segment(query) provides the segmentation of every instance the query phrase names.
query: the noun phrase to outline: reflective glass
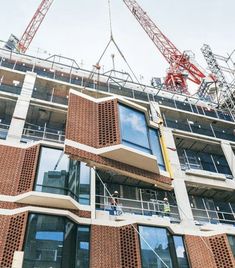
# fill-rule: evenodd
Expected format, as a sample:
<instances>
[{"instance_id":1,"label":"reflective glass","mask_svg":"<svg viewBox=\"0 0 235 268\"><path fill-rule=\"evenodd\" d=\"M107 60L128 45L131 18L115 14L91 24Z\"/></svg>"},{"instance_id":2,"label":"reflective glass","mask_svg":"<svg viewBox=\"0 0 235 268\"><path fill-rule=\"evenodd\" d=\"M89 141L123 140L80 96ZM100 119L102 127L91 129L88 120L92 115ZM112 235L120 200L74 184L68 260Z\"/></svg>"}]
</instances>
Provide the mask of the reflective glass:
<instances>
[{"instance_id":1,"label":"reflective glass","mask_svg":"<svg viewBox=\"0 0 235 268\"><path fill-rule=\"evenodd\" d=\"M233 251L234 258L235 256L235 236L229 235L228 237L229 243L231 247L232 253Z\"/></svg>"},{"instance_id":2,"label":"reflective glass","mask_svg":"<svg viewBox=\"0 0 235 268\"><path fill-rule=\"evenodd\" d=\"M90 246L89 227L78 225L64 217L54 216L35 214L31 214L29 218L27 231L24 250L24 259L23 268L62 268L66 267L73 268L89 268L89 250Z\"/></svg>"},{"instance_id":3,"label":"reflective glass","mask_svg":"<svg viewBox=\"0 0 235 268\"><path fill-rule=\"evenodd\" d=\"M145 114L141 112L125 106L119 104L119 108L120 120L121 130L122 142L127 145L132 147L143 151L149 153L151 153L148 137L148 131L145 116Z\"/></svg>"},{"instance_id":4,"label":"reflective glass","mask_svg":"<svg viewBox=\"0 0 235 268\"><path fill-rule=\"evenodd\" d=\"M174 267L172 261L170 253L168 238L168 233L166 229L162 228L139 226L140 238L141 253L142 259L142 267L145 268L152 268L154 267L163 268L167 267L172 268ZM156 254L152 251L155 250ZM152 248L153 250L150 249Z\"/></svg>"},{"instance_id":5,"label":"reflective glass","mask_svg":"<svg viewBox=\"0 0 235 268\"><path fill-rule=\"evenodd\" d=\"M178 266L181 268L189 268L189 266L186 251L184 245L184 244L182 236L173 236L175 251L176 251L176 255L178 263Z\"/></svg>"},{"instance_id":6,"label":"reflective glass","mask_svg":"<svg viewBox=\"0 0 235 268\"><path fill-rule=\"evenodd\" d=\"M74 160L70 160L68 156L61 150L47 147L41 147L40 158L37 172L37 176L35 188L36 191L52 193L66 195L68 195L75 199L82 204L89 205L90 201L90 169L85 163Z\"/></svg>"},{"instance_id":7,"label":"reflective glass","mask_svg":"<svg viewBox=\"0 0 235 268\"><path fill-rule=\"evenodd\" d=\"M159 138L158 131L155 129L149 128L149 137L152 151L153 155L155 155L157 157L157 161L159 166L162 170L166 170L165 167L165 165L162 153L161 146Z\"/></svg>"}]
</instances>

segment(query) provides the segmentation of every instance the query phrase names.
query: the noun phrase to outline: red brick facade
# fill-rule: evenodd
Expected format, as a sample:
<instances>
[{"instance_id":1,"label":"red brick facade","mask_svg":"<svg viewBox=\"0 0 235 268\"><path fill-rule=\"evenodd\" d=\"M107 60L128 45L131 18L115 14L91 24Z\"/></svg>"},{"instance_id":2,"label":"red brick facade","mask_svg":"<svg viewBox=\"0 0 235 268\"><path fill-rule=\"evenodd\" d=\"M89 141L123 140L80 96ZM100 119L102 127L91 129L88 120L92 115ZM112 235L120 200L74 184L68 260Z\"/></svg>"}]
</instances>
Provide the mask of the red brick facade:
<instances>
[{"instance_id":1,"label":"red brick facade","mask_svg":"<svg viewBox=\"0 0 235 268\"><path fill-rule=\"evenodd\" d=\"M22 213L17 215L9 216L0 216L0 267L3 268L10 268L12 264L14 253L16 251L21 251L23 248L24 235L26 227L27 221L27 213Z\"/></svg>"},{"instance_id":2,"label":"red brick facade","mask_svg":"<svg viewBox=\"0 0 235 268\"><path fill-rule=\"evenodd\" d=\"M74 94L70 94L66 131L66 139L68 139L83 144L96 148L107 147L107 146L116 145L121 143L120 136L120 132L118 112L118 103L117 99L113 100L104 101L100 103L96 103L91 100L85 98ZM111 169L124 175L147 181L154 184L157 182L162 183L158 186L163 187L170 188L172 180L168 177L161 176L158 174L151 172L101 156L68 146L65 147L65 152L74 158L87 163L91 165L110 170Z\"/></svg>"},{"instance_id":3,"label":"red brick facade","mask_svg":"<svg viewBox=\"0 0 235 268\"><path fill-rule=\"evenodd\" d=\"M92 101L76 95L70 94L68 110L67 116L66 137L67 139L96 148L106 147L112 145L120 144L120 134L118 119L118 109L117 100L113 100L105 101L100 103L96 103Z\"/></svg>"},{"instance_id":4,"label":"red brick facade","mask_svg":"<svg viewBox=\"0 0 235 268\"><path fill-rule=\"evenodd\" d=\"M33 186L36 168L39 151L39 146L34 146L27 149L18 148L14 147L0 145L0 156L1 154L0 163L0 171L1 169L0 178L0 183L1 185L0 190L0 194L7 195L16 195L24 192L31 191Z\"/></svg>"},{"instance_id":5,"label":"red brick facade","mask_svg":"<svg viewBox=\"0 0 235 268\"><path fill-rule=\"evenodd\" d=\"M132 226L119 227L113 227L92 225L91 230L91 242L90 265L91 268L141 268L141 263L139 245L138 236L135 232Z\"/></svg>"},{"instance_id":6,"label":"red brick facade","mask_svg":"<svg viewBox=\"0 0 235 268\"><path fill-rule=\"evenodd\" d=\"M229 244L226 235L220 235L209 237L203 237L187 235L185 238L186 244L187 249L192 268L203 268L201 267L210 268L235 268L235 261Z\"/></svg>"}]
</instances>

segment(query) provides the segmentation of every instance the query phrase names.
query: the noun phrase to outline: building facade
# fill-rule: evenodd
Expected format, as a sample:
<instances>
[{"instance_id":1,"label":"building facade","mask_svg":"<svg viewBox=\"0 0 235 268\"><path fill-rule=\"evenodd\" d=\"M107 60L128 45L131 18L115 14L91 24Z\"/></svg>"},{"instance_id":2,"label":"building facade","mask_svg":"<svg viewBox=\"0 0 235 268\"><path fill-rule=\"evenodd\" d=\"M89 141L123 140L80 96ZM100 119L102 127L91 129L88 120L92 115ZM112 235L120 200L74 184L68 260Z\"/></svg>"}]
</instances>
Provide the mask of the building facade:
<instances>
[{"instance_id":1,"label":"building facade","mask_svg":"<svg viewBox=\"0 0 235 268\"><path fill-rule=\"evenodd\" d=\"M181 95L134 83L116 75L93 73L81 69L75 64L62 63L63 57L58 61L54 59L46 60L24 55L17 54L1 49L0 54L0 254L0 268L79 268L150 268L154 267L167 268L215 268L235 268L235 119L233 115L216 109L212 104L193 97Z\"/></svg>"}]
</instances>

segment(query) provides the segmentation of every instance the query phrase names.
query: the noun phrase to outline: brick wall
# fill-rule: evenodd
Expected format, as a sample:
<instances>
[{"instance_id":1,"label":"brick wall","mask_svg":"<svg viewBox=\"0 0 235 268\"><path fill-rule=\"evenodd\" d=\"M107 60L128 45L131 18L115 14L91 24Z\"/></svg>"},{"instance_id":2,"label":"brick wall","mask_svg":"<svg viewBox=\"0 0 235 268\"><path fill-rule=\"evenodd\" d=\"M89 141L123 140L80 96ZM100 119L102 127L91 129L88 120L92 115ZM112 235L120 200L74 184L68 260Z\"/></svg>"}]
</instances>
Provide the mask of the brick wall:
<instances>
[{"instance_id":1,"label":"brick wall","mask_svg":"<svg viewBox=\"0 0 235 268\"><path fill-rule=\"evenodd\" d=\"M90 267L95 268L141 268L141 263L138 237L134 230L132 226L118 227L99 226L93 225L91 228L91 244L90 263Z\"/></svg>"},{"instance_id":2,"label":"brick wall","mask_svg":"<svg viewBox=\"0 0 235 268\"><path fill-rule=\"evenodd\" d=\"M185 238L187 250L189 255L190 263L191 261L192 268L203 268L201 267L210 268L235 268L235 261L228 241L226 235L220 235L209 237L202 237L187 235Z\"/></svg>"},{"instance_id":3,"label":"brick wall","mask_svg":"<svg viewBox=\"0 0 235 268\"><path fill-rule=\"evenodd\" d=\"M36 168L39 151L39 146L34 146L27 149L17 148L8 146L0 145L0 156L1 154L0 163L0 186L1 184L0 190L0 194L7 195L15 195L32 190L33 186Z\"/></svg>"},{"instance_id":4,"label":"brick wall","mask_svg":"<svg viewBox=\"0 0 235 268\"><path fill-rule=\"evenodd\" d=\"M23 248L23 244L25 231L27 223L27 213L22 213L17 215L9 216L0 216L0 267L3 268L10 268L12 264L14 253L16 251L21 251Z\"/></svg>"},{"instance_id":5,"label":"brick wall","mask_svg":"<svg viewBox=\"0 0 235 268\"><path fill-rule=\"evenodd\" d=\"M68 110L67 117L66 134L66 138L77 142L91 146L95 148L99 148L108 146L113 145L120 144L120 133L118 119L118 111L117 100L113 100L105 101L100 103L96 103L92 101L76 95L70 94Z\"/></svg>"}]
</instances>

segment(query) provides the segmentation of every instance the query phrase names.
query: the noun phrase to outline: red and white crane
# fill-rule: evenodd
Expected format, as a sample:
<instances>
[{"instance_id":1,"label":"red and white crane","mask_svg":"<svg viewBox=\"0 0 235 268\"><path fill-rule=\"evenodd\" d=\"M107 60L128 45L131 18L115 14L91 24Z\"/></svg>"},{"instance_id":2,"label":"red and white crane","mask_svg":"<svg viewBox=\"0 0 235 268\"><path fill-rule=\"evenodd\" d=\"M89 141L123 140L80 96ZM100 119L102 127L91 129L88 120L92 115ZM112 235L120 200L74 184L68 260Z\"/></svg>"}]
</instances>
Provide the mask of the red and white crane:
<instances>
[{"instance_id":1,"label":"red and white crane","mask_svg":"<svg viewBox=\"0 0 235 268\"><path fill-rule=\"evenodd\" d=\"M25 53L29 47L41 24L44 19L54 0L42 0L42 1L39 6L31 20L21 38L19 39L15 36L12 34L7 42L5 46L8 49L12 50L16 50L21 53Z\"/></svg>"},{"instance_id":2,"label":"red and white crane","mask_svg":"<svg viewBox=\"0 0 235 268\"><path fill-rule=\"evenodd\" d=\"M201 80L206 77L202 70L191 62L189 56L185 53L181 53L175 46L162 32L150 18L147 14L139 5L135 0L123 0L123 1L153 42L164 57L170 65L165 81L166 87L172 90L177 90L177 88L181 88L181 93L188 93L187 88L186 80L188 79L193 82L197 84L201 84Z\"/></svg>"},{"instance_id":3,"label":"red and white crane","mask_svg":"<svg viewBox=\"0 0 235 268\"><path fill-rule=\"evenodd\" d=\"M18 48L19 52L24 53L26 52L34 37L39 28L47 13L54 0L43 0L40 4L34 15L26 29L21 38L18 44Z\"/></svg>"}]
</instances>

